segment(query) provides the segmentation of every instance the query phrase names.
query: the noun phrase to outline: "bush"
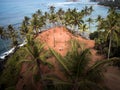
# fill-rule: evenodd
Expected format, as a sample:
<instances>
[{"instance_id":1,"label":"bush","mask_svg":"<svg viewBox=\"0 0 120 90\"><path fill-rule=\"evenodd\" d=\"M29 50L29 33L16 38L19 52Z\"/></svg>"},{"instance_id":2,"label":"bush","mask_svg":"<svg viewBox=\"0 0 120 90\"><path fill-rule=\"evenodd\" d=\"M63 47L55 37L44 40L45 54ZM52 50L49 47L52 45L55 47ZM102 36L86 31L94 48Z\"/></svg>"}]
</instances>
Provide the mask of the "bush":
<instances>
[{"instance_id":1,"label":"bush","mask_svg":"<svg viewBox=\"0 0 120 90\"><path fill-rule=\"evenodd\" d=\"M1 74L0 77L0 85L2 88L2 90L15 90L15 87L13 86L16 86L17 80L18 82L19 74L21 66L22 65L18 64L18 62L20 59L19 55L18 54L19 49L14 55L10 56L5 65L4 64L5 68Z\"/></svg>"},{"instance_id":2,"label":"bush","mask_svg":"<svg viewBox=\"0 0 120 90\"><path fill-rule=\"evenodd\" d=\"M97 39L99 34L98 31L94 31L96 32L90 33L90 39L94 40L96 37Z\"/></svg>"}]
</instances>

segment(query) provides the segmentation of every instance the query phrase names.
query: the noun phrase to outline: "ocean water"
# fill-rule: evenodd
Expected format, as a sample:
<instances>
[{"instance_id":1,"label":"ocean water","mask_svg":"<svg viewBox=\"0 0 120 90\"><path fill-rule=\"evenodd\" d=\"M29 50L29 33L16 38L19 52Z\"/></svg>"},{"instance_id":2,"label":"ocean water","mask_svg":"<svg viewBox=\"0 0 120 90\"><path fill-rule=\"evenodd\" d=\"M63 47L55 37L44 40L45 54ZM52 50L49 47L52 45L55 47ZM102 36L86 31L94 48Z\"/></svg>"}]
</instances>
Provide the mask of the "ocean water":
<instances>
[{"instance_id":1,"label":"ocean water","mask_svg":"<svg viewBox=\"0 0 120 90\"><path fill-rule=\"evenodd\" d=\"M48 10L49 6L54 5L56 8L56 10L60 8L63 8L65 10L69 8L78 8L76 9L81 10L86 6L93 6L94 11L90 17L95 19L98 15L100 15L104 17L107 15L108 7L100 6L95 3L91 2L88 2L88 0L84 0L80 2L66 2L66 0L0 0L0 26L4 26L5 27L10 24L14 25L14 27L19 27L19 26L22 21L24 17L25 16L29 16L30 18L32 14L39 9L41 9L43 11L50 11ZM10 44L9 40L5 41L0 39L0 54L1 54L9 49L10 49ZM93 29L91 29L91 32L95 31L94 30L95 24L93 24Z\"/></svg>"}]
</instances>

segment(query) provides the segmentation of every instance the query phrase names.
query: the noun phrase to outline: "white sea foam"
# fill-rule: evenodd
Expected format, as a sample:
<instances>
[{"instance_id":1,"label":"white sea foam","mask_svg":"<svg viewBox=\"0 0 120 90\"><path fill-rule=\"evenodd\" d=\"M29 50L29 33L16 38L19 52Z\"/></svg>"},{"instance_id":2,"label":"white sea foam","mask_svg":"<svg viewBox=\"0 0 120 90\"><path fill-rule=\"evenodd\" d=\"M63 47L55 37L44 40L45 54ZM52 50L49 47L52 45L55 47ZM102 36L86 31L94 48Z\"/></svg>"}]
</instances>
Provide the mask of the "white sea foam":
<instances>
[{"instance_id":1,"label":"white sea foam","mask_svg":"<svg viewBox=\"0 0 120 90\"><path fill-rule=\"evenodd\" d=\"M61 2L59 3L49 3L48 6L53 6L58 7L62 6L63 7L64 6L65 8L65 6L73 4L73 5L76 4L80 4L93 5L97 5L97 2Z\"/></svg>"},{"instance_id":2,"label":"white sea foam","mask_svg":"<svg viewBox=\"0 0 120 90\"><path fill-rule=\"evenodd\" d=\"M15 47L14 47L9 50L0 55L0 59L3 60L8 56L13 53L15 52ZM22 47L28 43L25 41L21 44L17 46L20 47Z\"/></svg>"},{"instance_id":3,"label":"white sea foam","mask_svg":"<svg viewBox=\"0 0 120 90\"><path fill-rule=\"evenodd\" d=\"M28 43L25 41L21 44L17 46L20 47L22 47Z\"/></svg>"},{"instance_id":4,"label":"white sea foam","mask_svg":"<svg viewBox=\"0 0 120 90\"><path fill-rule=\"evenodd\" d=\"M6 57L7 56L13 53L14 53L15 49L15 47L14 47L9 50L0 55L0 59L4 60Z\"/></svg>"}]
</instances>

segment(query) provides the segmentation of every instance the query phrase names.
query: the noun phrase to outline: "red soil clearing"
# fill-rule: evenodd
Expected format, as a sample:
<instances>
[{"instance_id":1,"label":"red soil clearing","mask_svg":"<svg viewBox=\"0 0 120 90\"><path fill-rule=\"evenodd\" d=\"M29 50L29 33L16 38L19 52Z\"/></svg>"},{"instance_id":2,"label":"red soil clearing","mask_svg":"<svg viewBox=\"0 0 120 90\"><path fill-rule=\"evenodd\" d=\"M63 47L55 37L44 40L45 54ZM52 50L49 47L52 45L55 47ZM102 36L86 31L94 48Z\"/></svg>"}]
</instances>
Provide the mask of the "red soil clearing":
<instances>
[{"instance_id":1,"label":"red soil clearing","mask_svg":"<svg viewBox=\"0 0 120 90\"><path fill-rule=\"evenodd\" d=\"M83 38L79 36L75 36L68 31L65 27L54 27L56 28L52 28L48 30L43 32L44 33L39 34L37 38L41 40L40 41L44 42L45 43L47 47L45 48L49 48L48 47L52 48L62 55L64 56L69 49L70 47L70 43L68 42L72 39L77 39L82 45L83 43L85 48L90 48L92 53L93 61L97 60L101 60L103 57L104 56L97 55L96 50L93 49L95 45L95 41L93 40L88 40ZM54 44L55 41L55 46Z\"/></svg>"},{"instance_id":2,"label":"red soil clearing","mask_svg":"<svg viewBox=\"0 0 120 90\"><path fill-rule=\"evenodd\" d=\"M53 28L52 28L43 32L37 36L37 39L44 43L45 43L45 48L48 49L49 47L52 48L63 56L65 56L68 50L70 50L70 45L69 41L72 39L77 39L82 45L83 43L85 48L90 48L92 55L91 54L92 62L91 64L95 62L93 61L102 60L104 57L102 55L98 55L96 50L94 49L95 43L95 41L93 40L89 40L85 39L80 36L75 36L68 31L65 27L55 27ZM55 59L53 58L49 58L48 61L52 63L54 65L55 69L55 70L50 72L51 73L53 73L57 75L62 78L63 78L62 75L62 74L59 70L58 64L57 63ZM19 80L17 86L17 90L21 90L21 88L23 84L23 80ZM44 73L48 72L50 71L48 71L46 67L40 67L44 69L43 70ZM21 68L21 72L25 71L24 69L27 67L23 65L22 70ZM111 77L109 75L106 79L106 81L109 81ZM38 87L41 85L38 85L37 89L38 90L42 90L39 88ZM109 87L113 84L111 82L110 85L106 85ZM29 78L31 77L29 74ZM113 82L115 83L115 79ZM115 90L113 89L111 88L111 90ZM107 73L105 76L108 75ZM28 78L28 80L27 83L29 80ZM24 83L26 83L25 81Z\"/></svg>"}]
</instances>

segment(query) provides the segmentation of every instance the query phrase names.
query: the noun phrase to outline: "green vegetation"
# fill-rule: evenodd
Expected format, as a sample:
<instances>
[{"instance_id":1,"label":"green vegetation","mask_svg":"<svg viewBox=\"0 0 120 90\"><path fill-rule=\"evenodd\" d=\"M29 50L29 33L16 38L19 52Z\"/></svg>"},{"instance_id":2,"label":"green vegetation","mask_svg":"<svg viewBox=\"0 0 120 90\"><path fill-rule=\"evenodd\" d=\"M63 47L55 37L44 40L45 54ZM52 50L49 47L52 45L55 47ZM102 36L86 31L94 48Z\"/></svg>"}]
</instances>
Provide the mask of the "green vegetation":
<instances>
[{"instance_id":1,"label":"green vegetation","mask_svg":"<svg viewBox=\"0 0 120 90\"><path fill-rule=\"evenodd\" d=\"M105 90L106 88L102 82L104 78L103 76L103 72L105 68L110 62L115 62L111 64L118 66L120 65L119 56L120 57L120 23L120 14L116 12L114 8L110 8L108 14L107 18L103 18L100 16L95 20L94 20L90 18L86 21L83 20L84 17L88 16L92 13L93 9L92 7L86 7L82 10L78 12L76 8L74 9L69 9L65 11L60 8L58 11L55 11L55 7L51 6L49 12L44 12L44 13L40 10L33 14L31 18L27 17L25 17L20 27L20 30L18 31L11 25L10 25L6 28L0 27L0 33L1 39L10 39L12 43L10 45L15 46L17 51L10 55L5 65L4 64L5 68L2 73L1 71L0 78L0 89L5 90L14 90L16 89L16 85L20 77L22 77L22 79L26 79L27 76L32 75L32 77L29 81L31 84L28 86L23 85L22 89L28 90L32 89L36 90L37 86L37 84L41 84L41 89L46 90L46 89L50 90ZM36 36L40 33L42 32L43 27L47 27L48 23L51 27L62 26L67 28L74 34L79 34L81 29L83 34L88 28L90 29L90 25L95 21L98 22L98 30L91 34L90 38L95 40L96 45L95 48L99 50L97 51L101 54L102 54L106 55L107 59L105 60L98 61L93 64L91 64L91 57L90 49L86 49L82 47L82 44L75 40L71 40L71 48L68 52L64 57L52 49L48 50L44 50L44 44L40 42L36 41ZM51 67L55 68L46 60L50 57L55 57L60 69L60 72L62 72L64 76L61 78L56 75L50 74L52 75L44 75L42 71L41 66L45 66L49 68L51 71ZM20 47L18 50L19 39L24 39L27 43L24 47ZM21 66L24 64L28 65L27 66L26 71L21 75L20 70L21 72ZM89 26L87 26L88 25L84 22L89 22ZM114 57L118 57L119 58L112 58ZM53 35L54 39L56 38ZM29 86L31 87L33 88L29 88Z\"/></svg>"},{"instance_id":2,"label":"green vegetation","mask_svg":"<svg viewBox=\"0 0 120 90\"><path fill-rule=\"evenodd\" d=\"M111 63L109 62L115 61L115 59L99 61L96 62L92 65L90 65L91 61L90 56L91 54L89 49L86 49L78 43L79 42L75 40L71 40L71 50L65 55L67 56L62 57L61 55L52 49L50 49L52 53L55 57L58 62L59 62L61 69L62 72L64 72L64 77L67 79L61 79L60 77L53 75L50 76L50 75L45 79L50 80L52 80L55 87L56 88L60 90L97 90L95 89L100 90L106 90L104 84L102 84L103 76L103 72L105 68L106 64Z\"/></svg>"},{"instance_id":3,"label":"green vegetation","mask_svg":"<svg viewBox=\"0 0 120 90\"><path fill-rule=\"evenodd\" d=\"M113 7L117 7L120 8L120 0L103 0L105 1L100 1L99 4L102 5Z\"/></svg>"},{"instance_id":4,"label":"green vegetation","mask_svg":"<svg viewBox=\"0 0 120 90\"><path fill-rule=\"evenodd\" d=\"M91 39L95 39L96 41L96 47L99 51L101 54L105 54L108 58L109 60L109 57L120 57L119 52L120 50L119 49L120 45L119 40L120 42L119 36L120 38L119 33L120 35L120 23L119 25L120 18L120 14L116 12L114 8L110 8L108 14L109 15L105 18L101 18L101 16L98 16L97 20L95 21L98 21L98 31L96 31L90 35L91 37Z\"/></svg>"},{"instance_id":5,"label":"green vegetation","mask_svg":"<svg viewBox=\"0 0 120 90\"><path fill-rule=\"evenodd\" d=\"M6 90L11 90L10 88L12 88L12 90L14 90L15 90L16 84L18 81L20 71L21 67L21 65L20 64L16 64L20 61L21 57L19 56L21 56L23 52L20 50L18 50L15 54L10 57L9 58L4 67L4 70L0 76L0 84L2 88L3 86L3 90L5 89Z\"/></svg>"}]
</instances>

